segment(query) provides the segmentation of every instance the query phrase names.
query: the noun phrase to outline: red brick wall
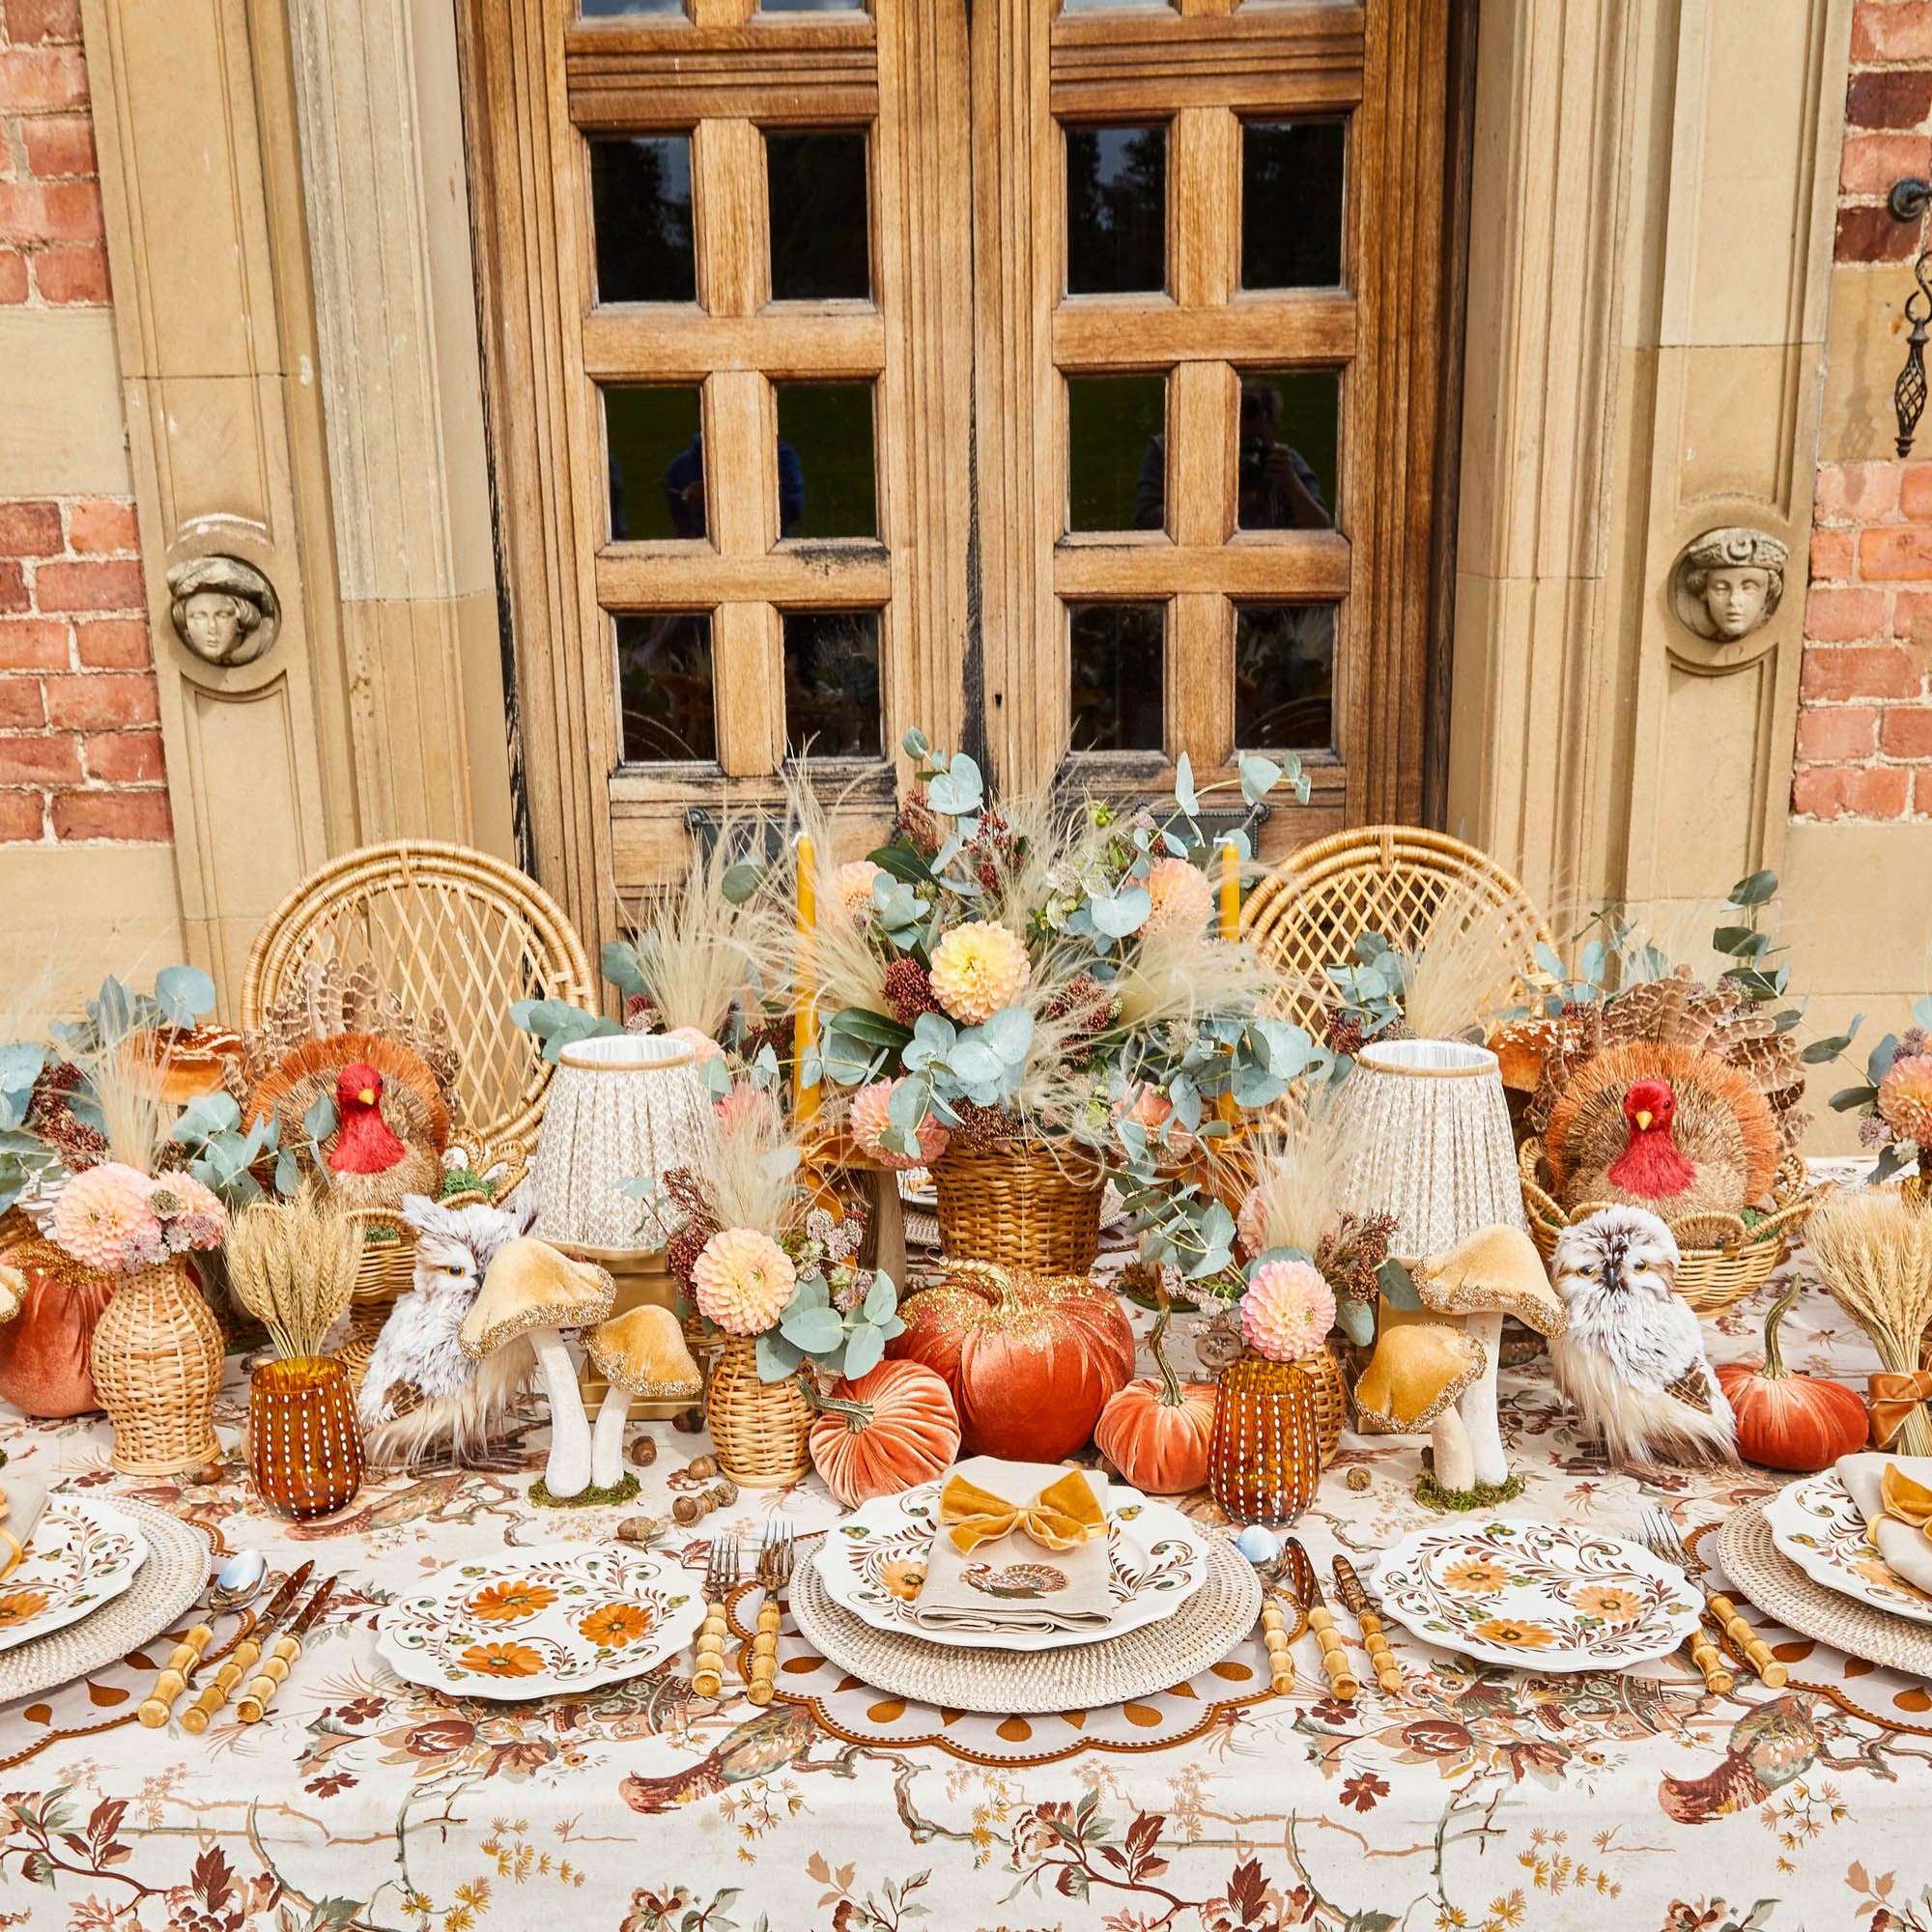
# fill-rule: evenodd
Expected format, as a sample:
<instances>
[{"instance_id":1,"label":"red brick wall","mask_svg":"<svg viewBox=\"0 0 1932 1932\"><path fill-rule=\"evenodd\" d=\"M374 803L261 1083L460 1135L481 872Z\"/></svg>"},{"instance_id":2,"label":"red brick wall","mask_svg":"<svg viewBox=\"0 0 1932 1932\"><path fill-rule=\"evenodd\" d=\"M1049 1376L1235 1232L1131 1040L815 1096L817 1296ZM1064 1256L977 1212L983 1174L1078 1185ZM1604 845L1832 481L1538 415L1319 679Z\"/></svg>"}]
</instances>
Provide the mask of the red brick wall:
<instances>
[{"instance_id":1,"label":"red brick wall","mask_svg":"<svg viewBox=\"0 0 1932 1932\"><path fill-rule=\"evenodd\" d=\"M1796 817L1889 820L1932 817L1932 462L1835 461L1829 437L1817 475L1792 804ZM1918 0L1861 0L1855 9L1836 230L1834 300L1847 298L1847 276L1880 276L1897 301L1907 293L1918 230L1892 219L1884 203L1895 179L1926 176L1932 127L1932 5ZM1902 327L1884 355L1886 384L1892 382L1905 355ZM1932 411L1920 424L1916 454L1932 459ZM1803 576L1796 556L1789 571L1788 595ZM1827 369L1828 399L1836 371Z\"/></svg>"},{"instance_id":2,"label":"red brick wall","mask_svg":"<svg viewBox=\"0 0 1932 1932\"><path fill-rule=\"evenodd\" d=\"M0 497L0 842L166 840L171 830L134 508L131 499ZM0 306L44 308L107 304L108 273L77 0L0 0Z\"/></svg>"}]
</instances>

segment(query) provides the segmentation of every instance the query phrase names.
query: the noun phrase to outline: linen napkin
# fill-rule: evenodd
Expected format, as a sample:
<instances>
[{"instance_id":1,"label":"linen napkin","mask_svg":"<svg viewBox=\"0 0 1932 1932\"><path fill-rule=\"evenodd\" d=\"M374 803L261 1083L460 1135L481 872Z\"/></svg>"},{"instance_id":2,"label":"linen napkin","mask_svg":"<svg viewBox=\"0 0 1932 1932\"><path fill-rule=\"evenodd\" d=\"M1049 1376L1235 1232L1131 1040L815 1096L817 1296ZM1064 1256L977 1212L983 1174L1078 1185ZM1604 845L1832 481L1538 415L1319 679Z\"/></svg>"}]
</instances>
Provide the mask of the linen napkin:
<instances>
[{"instance_id":1,"label":"linen napkin","mask_svg":"<svg viewBox=\"0 0 1932 1932\"><path fill-rule=\"evenodd\" d=\"M1925 1490L1928 1509L1932 1509L1932 1458L1895 1456L1866 1452L1841 1457L1833 1467L1865 1521L1869 1538L1888 1565L1905 1581L1932 1594L1932 1544L1921 1527L1888 1511L1885 1478L1889 1469L1896 1472L1892 1488L1892 1503L1913 1515L1911 1485Z\"/></svg>"},{"instance_id":2,"label":"linen napkin","mask_svg":"<svg viewBox=\"0 0 1932 1932\"><path fill-rule=\"evenodd\" d=\"M1035 1521L1056 1542L1068 1538L1066 1511L1039 1498L1071 1475L1082 1478L1093 1499L1097 1525L1071 1547L1053 1549L1018 1526L963 1549L950 1526L938 1529L930 1548L926 1577L913 1612L917 1622L927 1629L971 1632L1098 1631L1111 1620L1116 1605L1110 1586L1109 1543L1105 1524L1108 1480L1092 1472L980 1456L955 1465L946 1479L950 1487L957 1478L1016 1511L1035 1510ZM1085 1509L1077 1488L1060 1493Z\"/></svg>"},{"instance_id":3,"label":"linen napkin","mask_svg":"<svg viewBox=\"0 0 1932 1932\"><path fill-rule=\"evenodd\" d=\"M45 1479L23 1476L9 1476L0 1481L0 1527L16 1540L22 1552L29 1547L33 1531L46 1505L50 1485ZM16 1556L14 1548L0 1538L0 1578L15 1568Z\"/></svg>"}]
</instances>

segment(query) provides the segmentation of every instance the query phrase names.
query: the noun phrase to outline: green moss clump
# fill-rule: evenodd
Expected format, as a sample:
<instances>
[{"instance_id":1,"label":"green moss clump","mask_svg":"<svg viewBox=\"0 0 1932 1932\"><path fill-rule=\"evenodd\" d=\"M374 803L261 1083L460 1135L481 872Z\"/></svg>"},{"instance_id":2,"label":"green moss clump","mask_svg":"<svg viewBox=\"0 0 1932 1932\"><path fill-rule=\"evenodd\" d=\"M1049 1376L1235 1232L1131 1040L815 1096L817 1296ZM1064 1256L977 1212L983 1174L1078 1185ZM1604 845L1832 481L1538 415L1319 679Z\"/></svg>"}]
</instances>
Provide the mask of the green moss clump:
<instances>
[{"instance_id":1,"label":"green moss clump","mask_svg":"<svg viewBox=\"0 0 1932 1932\"><path fill-rule=\"evenodd\" d=\"M1416 1498L1423 1506L1436 1513L1443 1513L1489 1509L1518 1496L1524 1491L1524 1481L1520 1475L1514 1475L1503 1485L1477 1485L1467 1491L1450 1491L1441 1486L1433 1471L1425 1471L1418 1478L1415 1491Z\"/></svg>"},{"instance_id":2,"label":"green moss clump","mask_svg":"<svg viewBox=\"0 0 1932 1932\"><path fill-rule=\"evenodd\" d=\"M627 1473L618 1484L606 1488L588 1486L577 1495L561 1499L551 1496L543 1478L539 1477L527 1492L527 1499L536 1506L562 1509L575 1509L611 1506L627 1502L638 1494L641 1484L636 1473Z\"/></svg>"}]
</instances>

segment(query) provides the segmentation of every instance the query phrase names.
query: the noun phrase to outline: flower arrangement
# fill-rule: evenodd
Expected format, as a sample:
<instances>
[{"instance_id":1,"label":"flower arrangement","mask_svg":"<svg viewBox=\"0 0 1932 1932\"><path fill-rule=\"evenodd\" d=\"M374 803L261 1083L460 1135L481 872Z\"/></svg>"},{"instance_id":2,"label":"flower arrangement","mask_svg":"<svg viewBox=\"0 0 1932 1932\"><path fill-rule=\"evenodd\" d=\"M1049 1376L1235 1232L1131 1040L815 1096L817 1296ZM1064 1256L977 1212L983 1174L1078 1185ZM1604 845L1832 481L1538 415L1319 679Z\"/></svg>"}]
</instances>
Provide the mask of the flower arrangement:
<instances>
[{"instance_id":1,"label":"flower arrangement","mask_svg":"<svg viewBox=\"0 0 1932 1932\"><path fill-rule=\"evenodd\" d=\"M901 1332L895 1286L888 1275L857 1264L862 1225L818 1205L803 1171L800 1147L789 1137L775 1106L714 1110L713 1141L702 1169L675 1168L664 1179L660 1220L677 1225L667 1257L709 1332L755 1340L758 1375L766 1381L781 1381L808 1361L826 1378L864 1376L883 1358L886 1343ZM649 1181L626 1182L627 1191L645 1197L654 1191Z\"/></svg>"},{"instance_id":2,"label":"flower arrangement","mask_svg":"<svg viewBox=\"0 0 1932 1932\"><path fill-rule=\"evenodd\" d=\"M1170 811L1127 813L1101 802L1025 798L989 802L978 764L910 730L902 743L918 770L886 846L839 863L832 821L802 783L792 786L793 841L749 889L793 902L806 883L819 908L811 982L801 993L818 1022L798 1072L805 1085L824 1089L827 1120L875 1163L906 1168L963 1153L1046 1147L1082 1174L1109 1168L1132 1190L1131 1207L1154 1208L1191 1232L1177 1253L1190 1274L1215 1272L1232 1259L1234 1218L1179 1171L1322 1060L1306 1032L1271 1017L1274 973L1248 949L1215 936L1217 867L1252 863L1246 833L1233 834L1230 862L1200 829L1202 788L1181 757ZM1250 809L1284 781L1305 799L1308 783L1295 761L1246 757L1234 781ZM813 879L792 877L799 842L813 854Z\"/></svg>"},{"instance_id":3,"label":"flower arrangement","mask_svg":"<svg viewBox=\"0 0 1932 1932\"><path fill-rule=\"evenodd\" d=\"M101 1272L124 1272L151 1265L191 1249L211 1250L221 1243L227 1225L226 1211L212 1191L188 1174L174 1169L151 1176L119 1161L106 1161L71 1179L53 1208L53 1238L75 1260Z\"/></svg>"},{"instance_id":4,"label":"flower arrangement","mask_svg":"<svg viewBox=\"0 0 1932 1932\"><path fill-rule=\"evenodd\" d=\"M1932 1182L1932 994L1920 998L1911 1010L1912 1023L1901 1035L1887 1035L1867 1057L1863 1082L1834 1094L1830 1103L1835 1111L1859 1113L1861 1143L1876 1150L1877 1161L1872 1179L1882 1183L1914 1162L1920 1181ZM1856 1020L1850 1032L1820 1044L1836 1058L1849 1048L1859 1027ZM1825 1058L1825 1053L1806 1048L1806 1058Z\"/></svg>"}]
</instances>

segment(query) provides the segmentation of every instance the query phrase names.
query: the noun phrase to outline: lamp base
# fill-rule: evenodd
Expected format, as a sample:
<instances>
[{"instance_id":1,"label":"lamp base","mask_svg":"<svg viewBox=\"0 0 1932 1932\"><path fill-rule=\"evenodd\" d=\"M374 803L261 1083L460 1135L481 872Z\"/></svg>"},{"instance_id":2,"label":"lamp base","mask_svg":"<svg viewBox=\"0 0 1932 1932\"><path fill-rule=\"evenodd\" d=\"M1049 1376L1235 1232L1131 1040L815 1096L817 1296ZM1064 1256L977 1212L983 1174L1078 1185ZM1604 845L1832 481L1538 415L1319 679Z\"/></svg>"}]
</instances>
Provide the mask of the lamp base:
<instances>
[{"instance_id":1,"label":"lamp base","mask_svg":"<svg viewBox=\"0 0 1932 1932\"><path fill-rule=\"evenodd\" d=\"M597 1264L611 1273L616 1288L611 1315L614 1318L641 1305L659 1305L675 1313L681 1287L669 1268L666 1250L642 1251L603 1249L585 1244L554 1243L570 1259ZM653 1399L634 1398L630 1413L634 1420L668 1420L692 1406L689 1396ZM609 1390L609 1382L586 1354L579 1370L580 1390L587 1411L594 1413Z\"/></svg>"}]
</instances>

